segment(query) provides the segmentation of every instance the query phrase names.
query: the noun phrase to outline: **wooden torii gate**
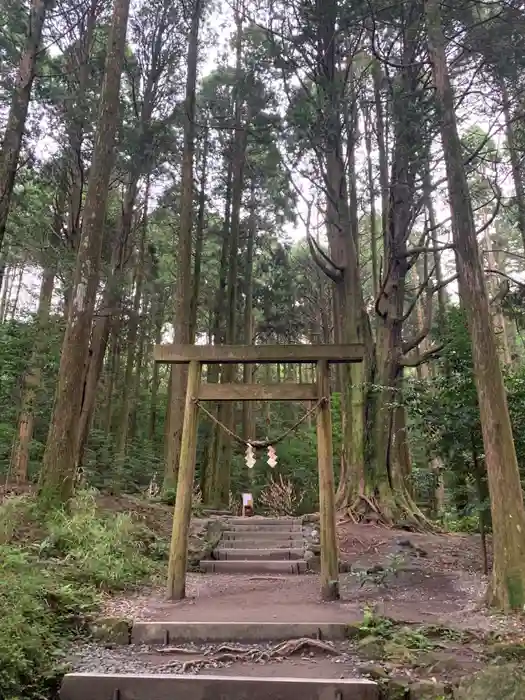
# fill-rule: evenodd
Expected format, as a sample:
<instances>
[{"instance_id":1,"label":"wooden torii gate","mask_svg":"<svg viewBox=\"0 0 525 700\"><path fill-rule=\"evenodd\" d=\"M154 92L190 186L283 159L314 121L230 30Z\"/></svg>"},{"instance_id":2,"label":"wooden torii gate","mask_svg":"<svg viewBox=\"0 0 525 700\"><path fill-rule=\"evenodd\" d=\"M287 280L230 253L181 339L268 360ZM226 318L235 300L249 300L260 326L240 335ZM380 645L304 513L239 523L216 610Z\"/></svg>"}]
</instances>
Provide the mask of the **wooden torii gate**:
<instances>
[{"instance_id":1,"label":"wooden torii gate","mask_svg":"<svg viewBox=\"0 0 525 700\"><path fill-rule=\"evenodd\" d=\"M154 361L166 364L185 364L189 365L175 506L168 569L167 595L170 600L182 600L185 596L187 553L196 459L196 446L198 422L198 401L303 401L307 400L320 402L317 412L317 444L319 483L321 562L321 597L325 600L339 599L339 570L336 528L331 411L330 406L329 363L362 362L365 346L358 344L341 345L243 345L233 346L215 345L156 345L154 352ZM234 384L213 384L201 383L202 364L316 363L316 383Z\"/></svg>"}]
</instances>

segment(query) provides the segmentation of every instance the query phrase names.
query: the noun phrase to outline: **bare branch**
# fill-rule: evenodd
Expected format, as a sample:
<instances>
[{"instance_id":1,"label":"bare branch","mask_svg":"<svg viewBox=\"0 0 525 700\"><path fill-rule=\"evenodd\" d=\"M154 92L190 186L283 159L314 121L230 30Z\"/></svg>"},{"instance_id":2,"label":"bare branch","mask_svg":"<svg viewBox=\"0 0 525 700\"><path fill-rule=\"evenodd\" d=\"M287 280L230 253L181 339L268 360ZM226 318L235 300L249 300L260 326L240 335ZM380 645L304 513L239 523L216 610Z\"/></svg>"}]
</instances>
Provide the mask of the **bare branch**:
<instances>
[{"instance_id":1,"label":"bare branch","mask_svg":"<svg viewBox=\"0 0 525 700\"><path fill-rule=\"evenodd\" d=\"M497 200L493 211L490 217L480 229L475 232L477 237L491 226L498 215L500 210L502 198L502 194L500 189L495 183L491 183L491 186L494 192L494 198L491 201ZM490 203L488 201L484 206ZM494 191L494 187L496 190Z\"/></svg>"},{"instance_id":2,"label":"bare branch","mask_svg":"<svg viewBox=\"0 0 525 700\"><path fill-rule=\"evenodd\" d=\"M518 286L523 289L525 289L525 283L516 279L512 277L506 273L497 269L491 268L485 268L484 272L487 274L495 274L504 277L514 284Z\"/></svg>"},{"instance_id":3,"label":"bare branch","mask_svg":"<svg viewBox=\"0 0 525 700\"><path fill-rule=\"evenodd\" d=\"M401 255L398 255L399 258L407 258L413 255L419 255L423 253L435 253L447 250L455 250L455 244L444 244L436 247L419 246L412 248Z\"/></svg>"},{"instance_id":4,"label":"bare branch","mask_svg":"<svg viewBox=\"0 0 525 700\"><path fill-rule=\"evenodd\" d=\"M342 278L342 270L334 265L330 259L321 249L311 234L307 233L307 241L310 252L313 259L316 264L326 276L336 283L340 282Z\"/></svg>"},{"instance_id":5,"label":"bare branch","mask_svg":"<svg viewBox=\"0 0 525 700\"><path fill-rule=\"evenodd\" d=\"M421 355L415 355L412 357L406 357L400 358L399 363L402 367L417 367L431 360L438 356L444 348L444 344L439 344L430 348Z\"/></svg>"},{"instance_id":6,"label":"bare branch","mask_svg":"<svg viewBox=\"0 0 525 700\"><path fill-rule=\"evenodd\" d=\"M416 306L421 296L426 289L428 294L428 283L431 277L435 270L435 264L431 269L426 272L424 280L420 283L419 287L416 292L415 296L402 318L402 322L405 322L410 316L412 312Z\"/></svg>"},{"instance_id":7,"label":"bare branch","mask_svg":"<svg viewBox=\"0 0 525 700\"><path fill-rule=\"evenodd\" d=\"M505 279L502 282L497 293L490 301L490 305L499 305L503 301L510 291L510 285L509 281Z\"/></svg>"}]
</instances>

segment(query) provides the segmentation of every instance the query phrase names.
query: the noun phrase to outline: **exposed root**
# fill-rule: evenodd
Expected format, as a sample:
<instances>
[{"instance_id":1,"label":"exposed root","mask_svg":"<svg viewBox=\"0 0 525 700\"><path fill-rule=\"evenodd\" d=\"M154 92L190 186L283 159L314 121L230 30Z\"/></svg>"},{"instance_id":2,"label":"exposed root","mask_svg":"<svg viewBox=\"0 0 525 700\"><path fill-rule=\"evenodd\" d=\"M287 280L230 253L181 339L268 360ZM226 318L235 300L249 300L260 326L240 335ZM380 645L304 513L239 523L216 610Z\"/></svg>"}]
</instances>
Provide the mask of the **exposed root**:
<instances>
[{"instance_id":1,"label":"exposed root","mask_svg":"<svg viewBox=\"0 0 525 700\"><path fill-rule=\"evenodd\" d=\"M207 665L213 665L226 662L234 662L242 658L242 655L229 653L215 654L213 658L207 657L203 657L190 660L183 663L182 668L182 674L194 668L197 669Z\"/></svg>"},{"instance_id":2,"label":"exposed root","mask_svg":"<svg viewBox=\"0 0 525 700\"><path fill-rule=\"evenodd\" d=\"M345 508L344 513L355 523L364 523L375 526L391 528L395 527L412 532L431 532L436 530L434 525L421 511L407 494L393 494L382 499L375 495L359 493L354 499L350 505Z\"/></svg>"},{"instance_id":3,"label":"exposed root","mask_svg":"<svg viewBox=\"0 0 525 700\"><path fill-rule=\"evenodd\" d=\"M333 644L319 640L304 637L280 643L269 649L261 649L257 646L228 645L224 644L213 650L205 652L202 656L182 662L182 673L203 668L209 666L213 667L223 663L244 662L249 661L259 663L282 659L309 648L314 648L333 655L339 655L338 651ZM174 647L164 650L164 653L187 653L194 654L196 651ZM180 662L172 662L162 667L163 672L180 666Z\"/></svg>"},{"instance_id":4,"label":"exposed root","mask_svg":"<svg viewBox=\"0 0 525 700\"><path fill-rule=\"evenodd\" d=\"M283 658L291 655L299 651L309 647L319 649L327 653L335 655L339 655L339 653L333 644L309 638L301 638L296 640L289 640L274 648L271 653L272 658L279 657Z\"/></svg>"}]
</instances>

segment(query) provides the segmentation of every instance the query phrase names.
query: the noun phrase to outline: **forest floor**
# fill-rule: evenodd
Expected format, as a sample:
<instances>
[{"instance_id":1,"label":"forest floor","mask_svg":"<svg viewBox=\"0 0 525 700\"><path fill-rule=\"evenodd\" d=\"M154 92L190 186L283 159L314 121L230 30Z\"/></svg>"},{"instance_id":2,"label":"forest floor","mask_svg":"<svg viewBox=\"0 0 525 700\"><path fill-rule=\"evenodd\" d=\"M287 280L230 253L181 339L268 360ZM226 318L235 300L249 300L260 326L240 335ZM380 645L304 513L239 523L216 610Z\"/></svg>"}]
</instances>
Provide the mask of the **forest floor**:
<instances>
[{"instance_id":1,"label":"forest floor","mask_svg":"<svg viewBox=\"0 0 525 700\"><path fill-rule=\"evenodd\" d=\"M391 679L452 684L494 662L525 659L525 617L493 615L482 606L486 586L480 537L460 534L419 534L375 526L341 522L338 528L341 559L352 566L352 573L341 574L341 601L323 604L319 599L319 575L288 576L188 574L187 599L176 604L165 601L162 586L106 598L102 615L138 621L265 622L346 622L357 631L351 638L328 649L307 646L294 653L280 653L277 645L234 645L234 650L223 649L224 645L179 645L170 651L150 647L83 645L74 650L72 662L75 670L117 672L214 673L238 675L344 677L359 675ZM125 505L136 509L136 515L163 538L171 530L171 509L104 497L101 508L117 511Z\"/></svg>"}]
</instances>

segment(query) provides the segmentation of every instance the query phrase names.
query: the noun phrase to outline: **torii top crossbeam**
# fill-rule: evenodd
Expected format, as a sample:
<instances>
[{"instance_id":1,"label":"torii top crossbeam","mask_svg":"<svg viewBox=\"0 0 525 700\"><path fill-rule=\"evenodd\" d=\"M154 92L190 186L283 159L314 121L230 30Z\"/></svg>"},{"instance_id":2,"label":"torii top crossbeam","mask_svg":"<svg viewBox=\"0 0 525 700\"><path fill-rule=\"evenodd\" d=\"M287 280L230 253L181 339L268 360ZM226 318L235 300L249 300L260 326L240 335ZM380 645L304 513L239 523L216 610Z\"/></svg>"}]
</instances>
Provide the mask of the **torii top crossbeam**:
<instances>
[{"instance_id":1,"label":"torii top crossbeam","mask_svg":"<svg viewBox=\"0 0 525 700\"><path fill-rule=\"evenodd\" d=\"M324 345L297 344L291 345L182 345L164 344L155 346L154 357L156 362L167 364L181 364L197 361L204 364L231 363L311 363L324 360L330 363L347 363L362 362L364 354L364 344Z\"/></svg>"}]
</instances>

